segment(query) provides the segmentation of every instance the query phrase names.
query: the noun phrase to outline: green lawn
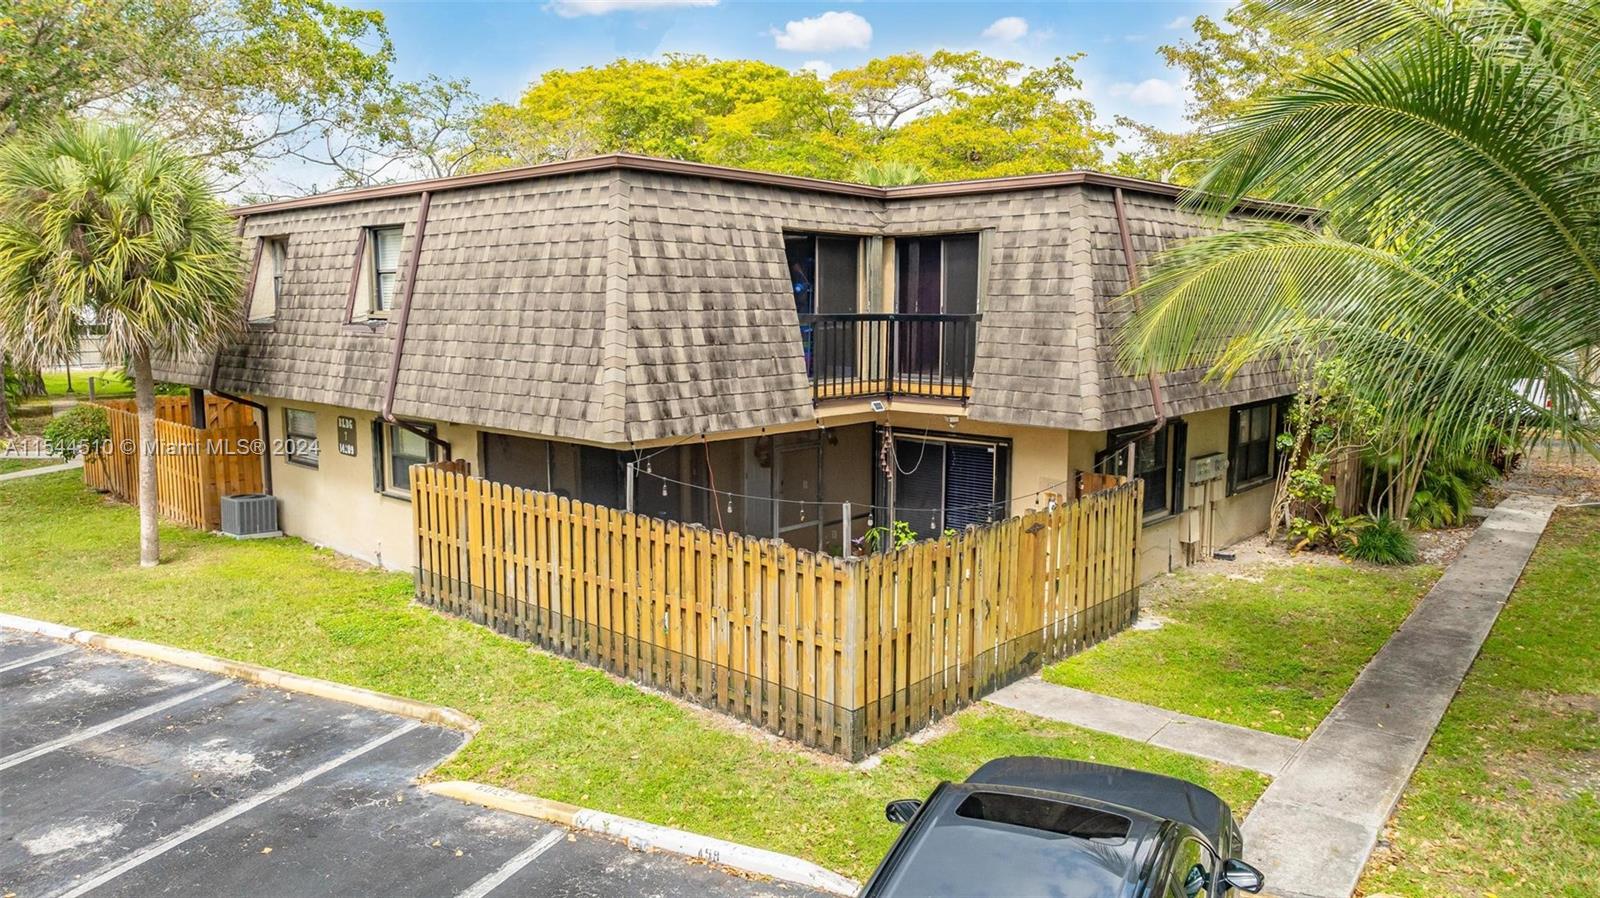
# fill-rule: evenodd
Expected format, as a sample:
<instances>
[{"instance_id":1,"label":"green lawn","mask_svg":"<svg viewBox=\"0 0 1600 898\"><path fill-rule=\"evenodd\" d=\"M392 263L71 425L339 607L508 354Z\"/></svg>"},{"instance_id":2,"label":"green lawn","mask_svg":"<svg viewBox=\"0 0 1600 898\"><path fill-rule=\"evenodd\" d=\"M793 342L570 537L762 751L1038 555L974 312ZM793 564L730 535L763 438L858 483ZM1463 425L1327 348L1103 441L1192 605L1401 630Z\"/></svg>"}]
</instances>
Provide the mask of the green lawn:
<instances>
[{"instance_id":1,"label":"green lawn","mask_svg":"<svg viewBox=\"0 0 1600 898\"><path fill-rule=\"evenodd\" d=\"M63 463L63 459L45 459L5 458L0 456L0 474L8 474L40 467L55 465Z\"/></svg>"},{"instance_id":2,"label":"green lawn","mask_svg":"<svg viewBox=\"0 0 1600 898\"><path fill-rule=\"evenodd\" d=\"M1387 893L1420 898L1444 895L1561 898L1600 895L1600 639L1600 510L1560 510L1431 742L1390 824L1389 845L1371 859L1361 886L1365 894Z\"/></svg>"},{"instance_id":3,"label":"green lawn","mask_svg":"<svg viewBox=\"0 0 1600 898\"><path fill-rule=\"evenodd\" d=\"M1348 688L1355 676L1401 622L1440 573L1435 567L1391 569L1307 563L1244 568L1232 575L1180 573L1145 589L1145 611L1167 620L1159 629L1128 631L1045 670L1045 680L1299 739L1309 734Z\"/></svg>"},{"instance_id":4,"label":"green lawn","mask_svg":"<svg viewBox=\"0 0 1600 898\"><path fill-rule=\"evenodd\" d=\"M882 819L882 803L895 797L922 796L942 778L961 778L986 760L1009 754L1047 754L1144 768L1201 782L1223 795L1240 814L1265 788L1265 779L1255 774L983 705L955 716L946 733L921 745L904 744L888 752L880 766L865 771L791 747L712 714L642 692L610 677L410 603L410 577L372 571L295 540L236 541L175 528L163 528L163 566L147 572L136 565L136 514L85 491L77 474L63 473L0 485L0 610L191 648L455 707L479 719L484 728L437 776L472 779L804 856L856 877L868 873L897 831Z\"/></svg>"},{"instance_id":5,"label":"green lawn","mask_svg":"<svg viewBox=\"0 0 1600 898\"><path fill-rule=\"evenodd\" d=\"M52 398L62 398L70 395L86 399L89 377L96 377L96 397L101 398L131 397L134 393L131 381L125 379L121 372L114 369L100 370L83 370L73 369L71 373L73 393L67 393L67 375L65 371L46 372L42 374L47 395Z\"/></svg>"}]
</instances>

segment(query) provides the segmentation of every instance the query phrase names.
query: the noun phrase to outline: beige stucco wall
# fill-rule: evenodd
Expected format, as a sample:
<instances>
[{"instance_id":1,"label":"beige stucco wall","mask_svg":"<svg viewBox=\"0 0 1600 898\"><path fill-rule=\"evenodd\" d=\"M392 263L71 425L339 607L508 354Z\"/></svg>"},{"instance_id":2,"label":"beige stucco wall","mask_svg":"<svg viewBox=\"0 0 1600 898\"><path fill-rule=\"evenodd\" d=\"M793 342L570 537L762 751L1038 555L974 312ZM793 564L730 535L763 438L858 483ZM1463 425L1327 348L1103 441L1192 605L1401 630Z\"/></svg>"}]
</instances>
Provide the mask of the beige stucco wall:
<instances>
[{"instance_id":1,"label":"beige stucco wall","mask_svg":"<svg viewBox=\"0 0 1600 898\"><path fill-rule=\"evenodd\" d=\"M1142 534L1140 569L1142 582L1188 564L1185 542L1192 525L1198 525L1206 506L1210 505L1212 550L1221 549L1261 532L1266 527L1274 489L1270 482L1226 496L1226 476L1207 485L1191 483L1185 485L1185 512L1148 524ZM1190 460L1214 453L1227 453L1229 410L1224 408L1183 416L1188 425L1186 458ZM1071 432L1072 462L1075 470L1087 470L1093 465L1094 454L1105 447L1105 432Z\"/></svg>"},{"instance_id":2,"label":"beige stucco wall","mask_svg":"<svg viewBox=\"0 0 1600 898\"><path fill-rule=\"evenodd\" d=\"M373 491L372 422L376 415L317 404L271 400L263 402L269 408L271 435L276 445L285 437L284 407L291 407L315 412L320 453L319 465L315 469L291 462L281 454L281 444L273 446L272 465L273 491L278 498L279 525L285 533L392 570L410 570L414 563L415 549L410 501ZM478 437L475 428L439 423L439 436L451 443L454 457L468 459L477 470ZM356 456L346 456L337 451L336 420L341 414L355 418Z\"/></svg>"}]
</instances>

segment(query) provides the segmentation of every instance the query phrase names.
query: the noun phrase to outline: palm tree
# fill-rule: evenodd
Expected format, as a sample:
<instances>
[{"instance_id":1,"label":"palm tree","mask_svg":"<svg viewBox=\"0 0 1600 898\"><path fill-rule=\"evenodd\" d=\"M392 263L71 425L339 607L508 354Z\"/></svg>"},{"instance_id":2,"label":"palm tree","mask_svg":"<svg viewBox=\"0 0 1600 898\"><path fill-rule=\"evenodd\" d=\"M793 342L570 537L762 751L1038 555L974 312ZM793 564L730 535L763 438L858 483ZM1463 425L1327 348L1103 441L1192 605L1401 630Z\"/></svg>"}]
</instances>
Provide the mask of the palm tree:
<instances>
[{"instance_id":1,"label":"palm tree","mask_svg":"<svg viewBox=\"0 0 1600 898\"><path fill-rule=\"evenodd\" d=\"M158 562L154 358L215 347L237 324L242 281L239 244L224 205L214 197L198 166L171 146L134 127L71 123L11 139L0 150L0 344L21 367L65 363L78 345L85 318L105 324L105 354L132 373L139 421L140 561L146 567Z\"/></svg>"},{"instance_id":2,"label":"palm tree","mask_svg":"<svg viewBox=\"0 0 1600 898\"><path fill-rule=\"evenodd\" d=\"M1175 248L1162 256L1140 292L1143 305L1123 331L1124 358L1139 372L1203 365L1224 380L1251 362L1278 361L1310 375L1318 360L1338 358L1351 387L1378 410L1385 451L1404 456L1390 510L1402 519L1430 453L1475 451L1506 421L1530 421L1594 449L1595 387L1576 370L1572 359L1600 341L1600 6L1581 0L1273 0L1282 25L1338 50L1284 91L1262 100L1212 137L1213 162L1189 200L1215 214L1231 210L1247 194L1318 207L1314 220L1265 221Z\"/></svg>"},{"instance_id":3,"label":"palm tree","mask_svg":"<svg viewBox=\"0 0 1600 898\"><path fill-rule=\"evenodd\" d=\"M849 178L853 182L881 187L907 186L926 182L929 178L925 170L914 163L894 160L876 161L861 160L852 167Z\"/></svg>"}]
</instances>

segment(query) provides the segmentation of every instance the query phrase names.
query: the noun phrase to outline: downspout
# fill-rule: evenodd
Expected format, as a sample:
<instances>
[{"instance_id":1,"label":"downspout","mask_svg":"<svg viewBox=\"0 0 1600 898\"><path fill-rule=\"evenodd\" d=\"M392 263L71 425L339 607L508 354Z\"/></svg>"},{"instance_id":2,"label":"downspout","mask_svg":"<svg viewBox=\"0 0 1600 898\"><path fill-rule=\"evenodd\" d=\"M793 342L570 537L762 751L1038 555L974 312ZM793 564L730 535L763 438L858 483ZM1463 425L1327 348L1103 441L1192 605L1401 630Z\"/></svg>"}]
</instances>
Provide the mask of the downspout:
<instances>
[{"instance_id":1,"label":"downspout","mask_svg":"<svg viewBox=\"0 0 1600 898\"><path fill-rule=\"evenodd\" d=\"M408 260L400 307L395 323L396 332L383 401L381 416L384 421L415 434L441 449L447 461L453 458L451 444L415 425L395 418L393 409L421 253L425 236L432 191L425 191L421 194L414 232L412 251Z\"/></svg>"},{"instance_id":2,"label":"downspout","mask_svg":"<svg viewBox=\"0 0 1600 898\"><path fill-rule=\"evenodd\" d=\"M1114 206L1121 244L1127 270L1128 288L1132 296L1135 312L1143 307L1136 292L1140 284L1138 269L1123 197L1123 189L1119 186L1113 188ZM1148 430L1130 442L1130 454L1133 443L1158 432L1166 425L1167 419L1159 375L1152 369L1149 374L1149 390L1156 419ZM1130 457L1129 474L1133 471Z\"/></svg>"}]
</instances>

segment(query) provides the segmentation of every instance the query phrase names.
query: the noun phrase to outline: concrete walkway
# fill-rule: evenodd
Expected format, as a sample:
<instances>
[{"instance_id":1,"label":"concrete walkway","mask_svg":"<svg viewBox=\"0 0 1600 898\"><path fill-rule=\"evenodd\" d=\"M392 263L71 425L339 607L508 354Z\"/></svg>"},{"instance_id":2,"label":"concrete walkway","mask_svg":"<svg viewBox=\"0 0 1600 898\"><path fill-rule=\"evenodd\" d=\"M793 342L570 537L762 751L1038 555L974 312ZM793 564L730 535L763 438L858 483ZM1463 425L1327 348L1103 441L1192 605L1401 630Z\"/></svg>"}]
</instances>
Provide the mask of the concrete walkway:
<instances>
[{"instance_id":1,"label":"concrete walkway","mask_svg":"<svg viewBox=\"0 0 1600 898\"><path fill-rule=\"evenodd\" d=\"M1361 673L1355 683L1261 797L1243 826L1249 860L1264 871L1269 890L1282 898L1349 898L1390 814L1528 560L1556 505L1552 497L1523 495L1509 498L1493 510L1431 591Z\"/></svg>"},{"instance_id":2,"label":"concrete walkway","mask_svg":"<svg viewBox=\"0 0 1600 898\"><path fill-rule=\"evenodd\" d=\"M1303 743L1292 738L1205 719L1151 706L1045 682L1037 674L987 696L986 701L1039 716L1275 776L1291 761Z\"/></svg>"},{"instance_id":3,"label":"concrete walkway","mask_svg":"<svg viewBox=\"0 0 1600 898\"><path fill-rule=\"evenodd\" d=\"M81 457L68 462L54 465L37 467L0 475L0 482L79 469L84 465Z\"/></svg>"}]
</instances>

